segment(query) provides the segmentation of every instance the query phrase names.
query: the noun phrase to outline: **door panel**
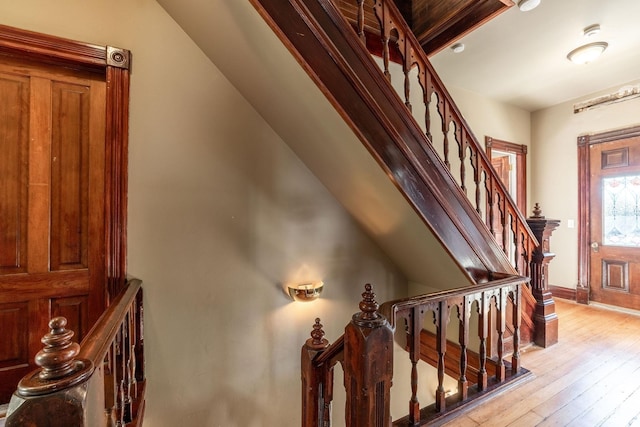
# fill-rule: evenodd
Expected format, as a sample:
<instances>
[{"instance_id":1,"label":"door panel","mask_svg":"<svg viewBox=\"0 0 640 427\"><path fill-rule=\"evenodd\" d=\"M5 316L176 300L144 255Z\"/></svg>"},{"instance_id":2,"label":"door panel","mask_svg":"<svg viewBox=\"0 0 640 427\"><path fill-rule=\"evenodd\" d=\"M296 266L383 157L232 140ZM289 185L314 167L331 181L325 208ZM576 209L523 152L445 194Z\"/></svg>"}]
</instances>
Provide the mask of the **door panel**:
<instances>
[{"instance_id":1,"label":"door panel","mask_svg":"<svg viewBox=\"0 0 640 427\"><path fill-rule=\"evenodd\" d=\"M27 160L29 136L29 81L26 77L9 74L0 74L0 99L13 107L0 109L0 145L2 152L0 156L0 188L0 274L7 273L17 273L26 271L27 253L27 194L28 164Z\"/></svg>"},{"instance_id":2,"label":"door panel","mask_svg":"<svg viewBox=\"0 0 640 427\"><path fill-rule=\"evenodd\" d=\"M590 189L591 211L590 232L591 240L590 263L590 299L595 301L627 308L640 309L640 137L624 139L590 146Z\"/></svg>"},{"instance_id":3,"label":"door panel","mask_svg":"<svg viewBox=\"0 0 640 427\"><path fill-rule=\"evenodd\" d=\"M104 255L104 200L105 114L106 86L101 77L51 66L37 65L0 57L0 145L3 151L0 161L0 328L2 335L0 342L0 403L6 403L21 377L34 367L35 354L42 349L41 337L49 331L47 325L50 318L60 315L68 317L68 327L75 331L74 341L80 341L103 310L105 274Z\"/></svg>"}]
</instances>

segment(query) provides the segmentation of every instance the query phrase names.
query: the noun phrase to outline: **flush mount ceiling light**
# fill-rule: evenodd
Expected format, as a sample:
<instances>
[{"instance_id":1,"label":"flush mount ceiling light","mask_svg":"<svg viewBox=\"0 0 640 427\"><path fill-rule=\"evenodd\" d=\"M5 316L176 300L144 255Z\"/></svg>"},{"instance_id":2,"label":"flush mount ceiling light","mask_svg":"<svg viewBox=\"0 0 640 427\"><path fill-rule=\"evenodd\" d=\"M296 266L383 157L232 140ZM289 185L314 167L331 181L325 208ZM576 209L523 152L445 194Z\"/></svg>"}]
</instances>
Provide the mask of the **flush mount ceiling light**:
<instances>
[{"instance_id":1,"label":"flush mount ceiling light","mask_svg":"<svg viewBox=\"0 0 640 427\"><path fill-rule=\"evenodd\" d=\"M457 43L451 46L451 50L455 53L460 53L464 51L465 49L465 45L461 43Z\"/></svg>"},{"instance_id":2,"label":"flush mount ceiling light","mask_svg":"<svg viewBox=\"0 0 640 427\"><path fill-rule=\"evenodd\" d=\"M535 8L539 5L541 0L521 0L519 1L518 2L518 8L522 11L524 12L529 11Z\"/></svg>"},{"instance_id":3,"label":"flush mount ceiling light","mask_svg":"<svg viewBox=\"0 0 640 427\"><path fill-rule=\"evenodd\" d=\"M571 51L567 56L570 61L579 64L586 64L591 62L598 58L605 50L608 46L608 43L604 42L594 42L579 47Z\"/></svg>"},{"instance_id":4,"label":"flush mount ceiling light","mask_svg":"<svg viewBox=\"0 0 640 427\"><path fill-rule=\"evenodd\" d=\"M584 28L583 33L584 37L591 37L599 33L600 33L601 29L599 24L594 24Z\"/></svg>"}]
</instances>

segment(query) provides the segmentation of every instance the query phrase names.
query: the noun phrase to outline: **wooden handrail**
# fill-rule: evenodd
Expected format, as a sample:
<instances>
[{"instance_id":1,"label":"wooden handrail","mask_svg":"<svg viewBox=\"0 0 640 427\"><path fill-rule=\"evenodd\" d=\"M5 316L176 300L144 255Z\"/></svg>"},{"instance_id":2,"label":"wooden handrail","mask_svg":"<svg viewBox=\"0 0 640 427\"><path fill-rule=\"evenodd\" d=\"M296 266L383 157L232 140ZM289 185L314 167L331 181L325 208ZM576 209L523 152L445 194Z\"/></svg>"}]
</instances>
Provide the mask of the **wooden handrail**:
<instances>
[{"instance_id":1,"label":"wooden handrail","mask_svg":"<svg viewBox=\"0 0 640 427\"><path fill-rule=\"evenodd\" d=\"M382 73L391 81L390 64L394 55L402 62L404 77L403 93L397 92L400 99L404 98L404 104L409 114L413 116L413 109L410 101L411 87L410 73L414 66L418 68L417 82L422 90L422 96L425 106L425 117L414 117L419 122L424 119L425 133L431 144L435 134L430 108L433 95L437 96L437 112L441 119L441 130L443 134L443 145L440 159L480 215L484 214L486 227L495 235L494 224L497 215L503 230L501 244L506 253L510 249L509 230L512 234L514 253L512 261L519 274L528 276L530 259L533 251L539 244L536 238L506 187L492 166L483 148L471 130L445 86L436 72L423 49L394 2L389 0L336 0L346 17L351 17L359 39L365 42L375 40L376 36L381 38L383 66ZM458 179L451 169L449 141L452 122L454 126L453 137L458 146L457 154L460 167ZM473 168L475 190L472 196L468 194L466 171L465 163ZM471 157L467 160L467 150L471 150ZM486 200L482 196L482 191L486 191ZM488 175L482 183L482 174ZM374 27L373 23L379 24L378 28Z\"/></svg>"},{"instance_id":2,"label":"wooden handrail","mask_svg":"<svg viewBox=\"0 0 640 427\"><path fill-rule=\"evenodd\" d=\"M529 283L529 277L509 275L501 275L502 277L486 283L432 293L428 294L394 300L383 303L380 307L380 311L389 321L395 329L395 322L398 312L418 306L431 304L462 297L466 295L475 294L508 286Z\"/></svg>"},{"instance_id":3,"label":"wooden handrail","mask_svg":"<svg viewBox=\"0 0 640 427\"><path fill-rule=\"evenodd\" d=\"M103 361L126 315L130 308L136 300L136 296L141 289L142 281L138 279L129 280L126 288L113 300L111 304L94 325L81 343L81 348L79 353L79 357L91 360L96 366Z\"/></svg>"},{"instance_id":4,"label":"wooden handrail","mask_svg":"<svg viewBox=\"0 0 640 427\"><path fill-rule=\"evenodd\" d=\"M327 365L328 366L332 366L339 362L341 362L344 356L344 342L345 338L344 334L322 351L314 360L314 364L317 366Z\"/></svg>"},{"instance_id":5,"label":"wooden handrail","mask_svg":"<svg viewBox=\"0 0 640 427\"><path fill-rule=\"evenodd\" d=\"M144 373L142 291L140 279L131 279L126 282L124 288L94 325L80 345L72 342L73 332L65 328L67 322L64 317L56 317L49 322L51 331L42 339L46 346L36 357L36 364L41 367L23 378L12 398L6 420L6 427L29 425L45 425L50 415L50 408L58 408L61 425L67 425L71 427L123 425L133 426L141 425L144 409L145 378ZM96 408L91 405L104 401L104 407Z\"/></svg>"}]
</instances>

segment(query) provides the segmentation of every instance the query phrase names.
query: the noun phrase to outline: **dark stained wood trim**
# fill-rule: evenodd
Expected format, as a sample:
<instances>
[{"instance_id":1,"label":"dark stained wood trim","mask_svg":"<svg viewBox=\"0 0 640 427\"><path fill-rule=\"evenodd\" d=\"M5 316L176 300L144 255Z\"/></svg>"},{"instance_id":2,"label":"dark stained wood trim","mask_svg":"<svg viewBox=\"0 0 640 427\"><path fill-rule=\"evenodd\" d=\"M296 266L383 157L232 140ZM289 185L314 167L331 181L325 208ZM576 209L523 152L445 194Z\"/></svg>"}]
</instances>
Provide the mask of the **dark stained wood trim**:
<instances>
[{"instance_id":1,"label":"dark stained wood trim","mask_svg":"<svg viewBox=\"0 0 640 427\"><path fill-rule=\"evenodd\" d=\"M126 225L127 211L128 141L129 71L123 68L113 67L107 67L107 76L108 87L107 94L106 152L106 159L107 171L105 175L106 185L106 200L105 207L107 214L106 232L107 261L108 295L118 295L125 283L127 227Z\"/></svg>"},{"instance_id":2,"label":"dark stained wood trim","mask_svg":"<svg viewBox=\"0 0 640 427\"><path fill-rule=\"evenodd\" d=\"M515 270L436 153L429 143L424 143L425 137L417 123L406 112L406 108L352 29L332 2L328 0L250 0L255 7L331 102L421 217L464 270L472 276L485 275L490 271L514 274Z\"/></svg>"},{"instance_id":3,"label":"dark stained wood trim","mask_svg":"<svg viewBox=\"0 0 640 427\"><path fill-rule=\"evenodd\" d=\"M527 198L527 180L526 155L528 151L528 147L523 144L517 144L496 139L489 136L485 136L486 155L491 159L493 149L516 154L516 165L518 173L521 177L517 183L517 198L516 203L521 212L526 216L527 212L526 202Z\"/></svg>"},{"instance_id":4,"label":"dark stained wood trim","mask_svg":"<svg viewBox=\"0 0 640 427\"><path fill-rule=\"evenodd\" d=\"M105 263L108 285L91 304L104 307L109 303L109 295L117 295L125 282L126 254L127 182L128 118L131 56L129 50L105 46L101 46L15 28L0 24L0 54L30 59L47 63L63 65L76 69L103 73L107 85L106 114L106 146L105 197L105 231L107 235L105 242ZM89 310L97 314L95 318L89 320L92 324L102 310Z\"/></svg>"},{"instance_id":5,"label":"dark stained wood trim","mask_svg":"<svg viewBox=\"0 0 640 427\"><path fill-rule=\"evenodd\" d=\"M591 240L590 231L590 220L591 216L590 207L590 191L591 183L589 170L590 166L590 152L589 147L597 144L640 136L640 125L594 134L590 134L578 136L577 140L578 152L578 281L576 291L576 301L583 304L589 303L590 281L590 244Z\"/></svg>"},{"instance_id":6,"label":"dark stained wood trim","mask_svg":"<svg viewBox=\"0 0 640 427\"><path fill-rule=\"evenodd\" d=\"M560 298L573 301L576 301L577 295L576 289L572 289L558 286L549 286L549 290L550 290L554 298Z\"/></svg>"},{"instance_id":7,"label":"dark stained wood trim","mask_svg":"<svg viewBox=\"0 0 640 427\"><path fill-rule=\"evenodd\" d=\"M473 6L467 7L460 13L455 16L453 24L450 20L443 21L440 26L432 27L416 35L426 54L431 57L440 51L466 35L509 9L514 4L508 5L503 1L487 0L475 0Z\"/></svg>"}]
</instances>

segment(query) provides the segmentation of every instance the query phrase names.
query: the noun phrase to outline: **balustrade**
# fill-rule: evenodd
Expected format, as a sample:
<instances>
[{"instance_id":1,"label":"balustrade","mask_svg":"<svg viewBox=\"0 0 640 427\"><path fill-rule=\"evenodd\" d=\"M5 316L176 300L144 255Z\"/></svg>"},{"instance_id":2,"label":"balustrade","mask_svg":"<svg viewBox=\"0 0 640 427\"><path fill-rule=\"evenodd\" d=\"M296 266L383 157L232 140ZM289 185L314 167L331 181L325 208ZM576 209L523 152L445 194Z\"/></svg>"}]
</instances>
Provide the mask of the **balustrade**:
<instances>
[{"instance_id":1,"label":"balustrade","mask_svg":"<svg viewBox=\"0 0 640 427\"><path fill-rule=\"evenodd\" d=\"M358 35L375 58L380 55L382 72L391 83L395 81L394 71L401 73L394 88L407 109L426 134L424 144L430 144L463 193L468 199L493 235L499 238L499 243L519 275L529 276L532 253L539 244L528 226L526 220L493 168L485 152L458 109L451 96L435 71L419 43L392 0L335 0L345 16L352 21ZM398 66L394 68L393 63L398 61Z\"/></svg>"},{"instance_id":2,"label":"balustrade","mask_svg":"<svg viewBox=\"0 0 640 427\"><path fill-rule=\"evenodd\" d=\"M75 332L65 329L67 321L64 317L56 317L49 322L50 332L41 339L45 346L36 357L36 364L41 368L22 378L10 402L5 427L15 427L29 425L62 425L66 427L103 426L140 426L144 411L144 392L145 388L143 338L143 314L141 282L135 279L128 282L123 290L99 319L80 345L71 341ZM56 424L50 424L52 418L56 419Z\"/></svg>"},{"instance_id":3,"label":"balustrade","mask_svg":"<svg viewBox=\"0 0 640 427\"><path fill-rule=\"evenodd\" d=\"M445 417L467 403L528 375L520 365L519 320L514 321L513 349L509 360L505 360L503 340L508 309L515 320L520 318L522 288L529 279L519 276L505 276L485 284L429 295L387 302L378 309L371 286L367 285L360 304L361 312L355 314L344 335L331 346L325 338L320 320L316 319L311 336L302 348L302 376L303 426L310 427L331 425L330 413L333 391L333 368L337 362L343 365L346 400L346 426L413 426ZM408 393L408 415L393 422L390 418L391 387L393 370L393 328L405 327L405 342L398 343L407 349L410 367L409 390L394 390L393 398ZM498 356L493 358L488 357L486 345L490 327L489 314L493 308L497 312ZM425 362L436 369L437 383L431 384L419 377L418 365ZM422 405L417 395L427 387L433 387L435 401ZM447 326L452 318L458 320L458 328L454 329L457 340L450 339ZM447 375L457 384L457 390L447 390L451 382ZM474 372L475 378L467 379L468 372ZM469 333L477 323L477 334ZM435 331L433 338L429 338L432 327Z\"/></svg>"}]
</instances>

